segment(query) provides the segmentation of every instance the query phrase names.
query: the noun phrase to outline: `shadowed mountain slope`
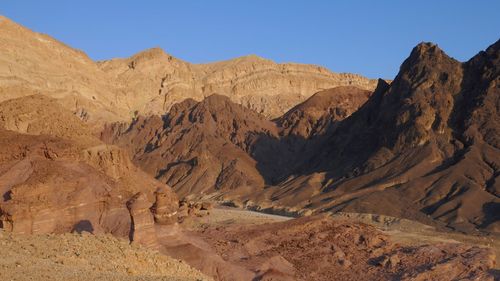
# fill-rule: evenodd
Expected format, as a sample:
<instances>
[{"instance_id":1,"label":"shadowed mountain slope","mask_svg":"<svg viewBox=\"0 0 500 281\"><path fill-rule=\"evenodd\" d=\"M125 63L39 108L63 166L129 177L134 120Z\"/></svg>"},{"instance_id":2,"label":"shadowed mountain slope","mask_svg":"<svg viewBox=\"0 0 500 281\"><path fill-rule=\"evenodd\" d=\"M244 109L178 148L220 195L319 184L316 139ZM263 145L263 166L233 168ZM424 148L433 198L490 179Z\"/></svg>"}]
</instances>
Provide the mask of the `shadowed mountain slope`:
<instances>
[{"instance_id":1,"label":"shadowed mountain slope","mask_svg":"<svg viewBox=\"0 0 500 281\"><path fill-rule=\"evenodd\" d=\"M500 153L498 144L499 137L499 41L467 62L461 63L449 57L435 45L428 43L418 45L401 67L401 71L390 86L381 80L377 89L364 106L341 123L302 167L306 174L312 172L310 176L301 176L276 188L271 196L283 205L296 204L304 178L319 177L323 180L317 194L310 198L309 194L302 196L302 205L319 210L350 211L385 214L390 216L416 218L428 222L427 216L460 230L469 231L477 227L499 232L499 213L498 172Z\"/></svg>"},{"instance_id":2,"label":"shadowed mountain slope","mask_svg":"<svg viewBox=\"0 0 500 281\"><path fill-rule=\"evenodd\" d=\"M242 201L257 208L287 208L291 210L311 209L318 212L337 211L376 213L419 220L431 224L443 224L465 231L471 231L476 227L498 232L499 195L498 188L499 147L498 120L499 97L498 52L498 42L467 62L461 63L449 57L433 43L423 43L414 48L395 79L390 85L381 79L374 94L351 87L341 87L318 93L273 122L217 96L210 97L199 103L186 101L175 106L164 118L154 117L136 120L131 126L125 125L110 127L103 133L103 139L128 146L133 152L135 162L150 173L170 184L183 195L194 192L216 193L218 199ZM239 192L220 192L219 187L230 186L229 190L239 189ZM205 186L189 190L188 186ZM145 139L142 135L145 131L148 135Z\"/></svg>"},{"instance_id":3,"label":"shadowed mountain slope","mask_svg":"<svg viewBox=\"0 0 500 281\"><path fill-rule=\"evenodd\" d=\"M211 95L199 103L189 99L173 106L169 113L163 119L157 116L137 118L129 127L125 124L115 124L105 129L101 137L106 141L111 142L127 148L131 154L135 163L139 164L146 171L174 187L179 194L183 196L193 193L211 193L217 190L226 191L235 189L242 190L241 195L250 192L255 187L261 187L265 185L265 176L260 174L255 160L249 154L256 139L261 135L269 135L277 137L278 133L277 127L258 113L230 101L227 97L219 95Z\"/></svg>"}]
</instances>

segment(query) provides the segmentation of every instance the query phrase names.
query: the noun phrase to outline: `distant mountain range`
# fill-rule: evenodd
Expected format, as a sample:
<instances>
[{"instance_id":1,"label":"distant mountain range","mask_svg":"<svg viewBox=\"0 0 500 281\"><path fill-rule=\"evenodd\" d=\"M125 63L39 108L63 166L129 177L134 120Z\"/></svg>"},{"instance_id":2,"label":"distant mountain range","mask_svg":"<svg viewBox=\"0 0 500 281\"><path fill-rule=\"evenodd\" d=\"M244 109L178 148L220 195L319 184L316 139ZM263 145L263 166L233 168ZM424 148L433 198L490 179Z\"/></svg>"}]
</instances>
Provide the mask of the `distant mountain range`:
<instances>
[{"instance_id":1,"label":"distant mountain range","mask_svg":"<svg viewBox=\"0 0 500 281\"><path fill-rule=\"evenodd\" d=\"M421 43L413 49L393 81L373 80L355 74L335 73L318 66L298 64L279 64L254 56L201 65L191 64L175 58L158 49L150 49L128 58L94 62L83 53L45 35L33 32L1 16L0 21L0 190L3 195L0 208L3 226L29 233L67 230L78 221L88 220L100 230L126 236L131 224L125 203L137 192L142 191L153 201L155 189L167 184L181 197L208 199L254 209L303 215L312 213L339 212L373 213L415 220L431 225L467 232L483 231L500 233L500 122L498 112L500 108L499 40L463 64L449 57L433 43ZM34 210L40 214L51 214L52 226L38 224L48 218L34 216ZM73 206L79 211L63 213ZM65 185L54 194L53 187Z\"/></svg>"},{"instance_id":2,"label":"distant mountain range","mask_svg":"<svg viewBox=\"0 0 500 281\"><path fill-rule=\"evenodd\" d=\"M187 100L174 106L163 116L138 117L130 124L117 124L107 127L102 134L103 140L128 148L134 162L156 178L170 185L182 196L198 194L252 208L302 213L306 210L317 212L333 211L374 213L417 220L429 224L470 232L478 228L498 233L500 225L500 188L498 181L500 163L499 82L499 42L463 64L449 57L433 43L422 43L415 47L391 85L380 79L374 94L354 87L341 87L319 92L278 118L271 120L222 96L212 95L199 102Z\"/></svg>"},{"instance_id":3,"label":"distant mountain range","mask_svg":"<svg viewBox=\"0 0 500 281\"><path fill-rule=\"evenodd\" d=\"M1 100L42 92L55 98L66 108L88 121L101 125L105 122L129 120L136 112L143 115L162 114L169 110L172 105L187 98L192 98L198 101L215 93L227 96L234 102L243 105L269 117L277 117L298 103L303 101L317 91L338 86L349 85L371 90L376 86L376 80L371 80L356 74L344 73L334 73L322 67L302 64L280 64L255 56L248 56L226 61L207 64L192 64L173 57L158 48L150 49L125 59L115 59L107 61L94 62L84 53L68 46L46 35L34 32L0 16L0 46L4 51L0 53L0 80L2 87Z\"/></svg>"}]
</instances>

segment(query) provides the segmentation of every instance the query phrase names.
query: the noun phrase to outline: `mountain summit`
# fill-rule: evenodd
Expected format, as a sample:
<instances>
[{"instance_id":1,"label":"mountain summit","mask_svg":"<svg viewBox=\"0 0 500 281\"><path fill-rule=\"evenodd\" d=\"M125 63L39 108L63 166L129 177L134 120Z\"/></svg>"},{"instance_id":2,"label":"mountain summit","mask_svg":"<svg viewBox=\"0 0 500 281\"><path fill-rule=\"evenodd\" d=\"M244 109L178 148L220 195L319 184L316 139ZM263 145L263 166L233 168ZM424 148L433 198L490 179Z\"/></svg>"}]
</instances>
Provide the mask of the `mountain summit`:
<instances>
[{"instance_id":1,"label":"mountain summit","mask_svg":"<svg viewBox=\"0 0 500 281\"><path fill-rule=\"evenodd\" d=\"M336 211L380 214L417 220L429 224L446 226L463 231L472 231L477 228L498 231L499 196L498 181L499 137L498 42L463 64L445 54L436 44L422 43L414 48L391 85L381 79L373 94L354 87L339 87L317 93L272 122L257 114L234 104L227 98L211 96L199 103L185 102L173 107L163 120L145 122L140 119L129 127L104 133L115 137L106 140L133 148L131 152L137 164L184 194L198 190L224 200L255 203L254 208L286 209L300 211L309 209L318 212ZM190 155L181 157L183 153L174 147L183 147ZM187 143L194 143L199 149L190 148ZM154 134L144 137L144 130Z\"/></svg>"},{"instance_id":2,"label":"mountain summit","mask_svg":"<svg viewBox=\"0 0 500 281\"><path fill-rule=\"evenodd\" d=\"M5 51L0 53L0 72L1 84L0 101L39 93L56 99L66 108L97 127L107 122L128 121L136 115L164 114L174 104L188 98L200 101L206 96L217 94L228 96L233 101L271 117L278 117L287 110L319 90L344 85L353 85L370 90L375 86L375 81L355 74L334 73L324 68L312 65L294 64L280 64L253 56L242 57L226 61L203 64L192 64L173 57L159 48L148 49L129 58L95 62L81 51L72 48L46 35L34 32L4 17L0 21L0 48Z\"/></svg>"}]
</instances>

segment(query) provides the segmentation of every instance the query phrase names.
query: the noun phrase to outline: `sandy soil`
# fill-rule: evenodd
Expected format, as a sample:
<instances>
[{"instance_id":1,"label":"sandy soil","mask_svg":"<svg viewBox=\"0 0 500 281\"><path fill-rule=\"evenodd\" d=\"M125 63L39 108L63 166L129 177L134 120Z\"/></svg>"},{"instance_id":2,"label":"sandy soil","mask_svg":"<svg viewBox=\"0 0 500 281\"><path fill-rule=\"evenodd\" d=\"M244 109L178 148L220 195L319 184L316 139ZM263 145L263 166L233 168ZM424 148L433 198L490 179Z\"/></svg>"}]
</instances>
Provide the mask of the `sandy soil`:
<instances>
[{"instance_id":1,"label":"sandy soil","mask_svg":"<svg viewBox=\"0 0 500 281\"><path fill-rule=\"evenodd\" d=\"M120 240L108 235L67 234L59 235L11 235L0 230L0 246L2 254L0 261L0 280L11 280L15 281L34 280L40 281L51 280L78 281L91 280L160 281L173 280L177 281L200 280L212 280L183 262L140 247L135 245L130 245L126 240Z\"/></svg>"},{"instance_id":2,"label":"sandy soil","mask_svg":"<svg viewBox=\"0 0 500 281\"><path fill-rule=\"evenodd\" d=\"M195 230L211 226L226 226L238 224L239 225L255 225L267 223L278 222L289 220L294 218L283 216L264 213L228 207L220 206L211 210L210 211L210 215L203 217L193 217L182 224L183 227L188 229Z\"/></svg>"},{"instance_id":3,"label":"sandy soil","mask_svg":"<svg viewBox=\"0 0 500 281\"><path fill-rule=\"evenodd\" d=\"M72 280L76 281L87 280L212 280L185 263L135 245L130 245L128 241L117 239L109 235L70 234L58 235L41 235L27 236L13 235L0 231L0 246L3 254L0 260L0 280ZM417 246L450 242L459 242L472 245L487 246L496 250L497 256L500 248L499 240L493 237L474 236L439 232L430 227L408 221L378 216L353 214L332 216L340 221L349 217L351 222L358 221L374 225L390 236L392 241L402 245ZM195 232L205 232L209 235L205 238L209 243L212 237L217 240L231 237L227 241L246 240L245 235L235 238L231 229L259 227L266 224L286 221L293 218L226 207L218 207L209 211L210 215L203 217L192 217L183 223L182 227ZM227 248L229 242L220 244L216 241L213 245L225 260L238 261L230 259L234 251ZM273 266L282 267L289 264L281 260L271 259ZM293 256L288 256L286 247L279 253L293 261ZM254 259L257 270L262 266L258 255ZM354 264L359 263L348 253ZM230 235L226 237L222 235L227 230ZM494 269L491 273L498 274L498 269ZM349 247L343 251L349 253ZM350 270L357 270L352 265ZM247 239L253 239L253 234Z\"/></svg>"}]
</instances>

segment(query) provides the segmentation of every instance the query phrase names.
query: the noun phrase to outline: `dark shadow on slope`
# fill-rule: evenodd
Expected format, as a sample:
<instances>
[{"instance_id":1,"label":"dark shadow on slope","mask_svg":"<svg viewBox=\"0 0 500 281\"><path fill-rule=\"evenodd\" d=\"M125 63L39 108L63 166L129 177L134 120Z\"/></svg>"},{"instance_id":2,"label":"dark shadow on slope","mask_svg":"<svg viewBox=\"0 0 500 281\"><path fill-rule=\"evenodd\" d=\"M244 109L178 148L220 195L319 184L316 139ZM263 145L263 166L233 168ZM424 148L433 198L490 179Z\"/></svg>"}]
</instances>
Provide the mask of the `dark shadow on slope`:
<instances>
[{"instance_id":1,"label":"dark shadow on slope","mask_svg":"<svg viewBox=\"0 0 500 281\"><path fill-rule=\"evenodd\" d=\"M293 175L305 175L317 172L327 172L326 180L333 178L337 179L345 177L354 177L370 170L363 166L380 145L379 137L381 137L373 126L377 121L377 114L380 108L384 93L389 89L389 85L383 80L379 80L379 84L373 95L359 109L346 119L328 124L322 134L314 134L308 139L298 135L289 135L278 137L260 134L251 149L250 154L257 162L257 168L268 184L276 184Z\"/></svg>"},{"instance_id":2,"label":"dark shadow on slope","mask_svg":"<svg viewBox=\"0 0 500 281\"><path fill-rule=\"evenodd\" d=\"M75 224L71 232L75 232L80 234L83 232L93 233L94 231L94 229L92 223L88 220L82 220Z\"/></svg>"},{"instance_id":3,"label":"dark shadow on slope","mask_svg":"<svg viewBox=\"0 0 500 281\"><path fill-rule=\"evenodd\" d=\"M11 197L12 191L10 190L6 192L3 194L3 200L6 201L13 199Z\"/></svg>"},{"instance_id":4,"label":"dark shadow on slope","mask_svg":"<svg viewBox=\"0 0 500 281\"><path fill-rule=\"evenodd\" d=\"M487 226L500 220L500 203L496 202L489 202L483 205L483 211L485 215L485 218L483 224L479 227L487 227Z\"/></svg>"}]
</instances>

